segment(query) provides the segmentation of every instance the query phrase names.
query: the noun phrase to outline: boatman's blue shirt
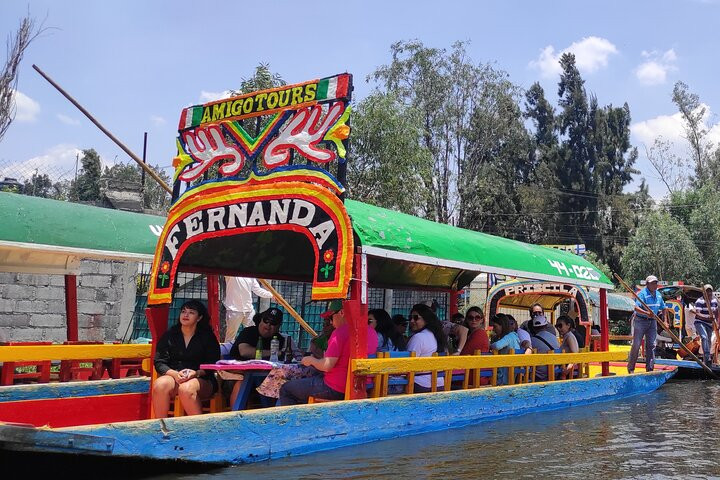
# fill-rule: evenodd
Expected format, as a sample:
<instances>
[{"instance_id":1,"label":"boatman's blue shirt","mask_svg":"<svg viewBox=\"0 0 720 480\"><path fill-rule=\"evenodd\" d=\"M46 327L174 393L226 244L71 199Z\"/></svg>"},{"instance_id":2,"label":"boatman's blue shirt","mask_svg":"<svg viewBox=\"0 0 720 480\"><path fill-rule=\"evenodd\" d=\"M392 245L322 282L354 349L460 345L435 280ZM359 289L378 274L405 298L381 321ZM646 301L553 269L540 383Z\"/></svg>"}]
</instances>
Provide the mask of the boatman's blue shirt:
<instances>
[{"instance_id":1,"label":"boatman's blue shirt","mask_svg":"<svg viewBox=\"0 0 720 480\"><path fill-rule=\"evenodd\" d=\"M650 292L646 286L639 292L638 296L640 300L636 300L636 306L640 308L644 308L640 301L641 300L645 303L650 310L657 315L660 311L666 308L666 305L661 294L658 289L653 296Z\"/></svg>"}]
</instances>

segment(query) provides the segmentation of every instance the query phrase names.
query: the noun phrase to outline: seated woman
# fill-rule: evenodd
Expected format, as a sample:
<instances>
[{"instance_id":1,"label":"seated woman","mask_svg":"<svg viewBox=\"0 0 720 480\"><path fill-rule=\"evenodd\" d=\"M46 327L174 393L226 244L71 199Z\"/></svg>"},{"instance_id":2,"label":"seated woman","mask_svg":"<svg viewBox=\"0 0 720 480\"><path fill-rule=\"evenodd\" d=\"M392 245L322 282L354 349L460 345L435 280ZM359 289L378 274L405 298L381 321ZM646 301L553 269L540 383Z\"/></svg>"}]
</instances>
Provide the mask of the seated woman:
<instances>
[{"instance_id":1,"label":"seated woman","mask_svg":"<svg viewBox=\"0 0 720 480\"><path fill-rule=\"evenodd\" d=\"M231 349L230 354L231 358L238 360L251 360L256 358L258 345L262 347L261 358L267 361L270 357L270 348L273 337L277 337L279 342L279 352L283 352L285 348L285 342L292 342L291 338L284 336L279 332L283 319L283 312L277 308L273 307L261 313L257 317L257 325L244 328L237 337ZM240 390L241 385L241 381L236 381L233 386L230 396L230 404L234 405ZM275 401L272 399L260 399L265 406L269 406Z\"/></svg>"},{"instance_id":2,"label":"seated woman","mask_svg":"<svg viewBox=\"0 0 720 480\"><path fill-rule=\"evenodd\" d=\"M446 340L443 331L442 324L430 307L424 304L418 304L413 306L410 315L410 328L413 333L408 343L407 347L408 351L414 351L417 357L431 357L434 352L444 352L446 348ZM415 375L414 392L419 393L431 392L431 373L421 373ZM437 388L444 387L444 379L441 377L437 377Z\"/></svg>"},{"instance_id":3,"label":"seated woman","mask_svg":"<svg viewBox=\"0 0 720 480\"><path fill-rule=\"evenodd\" d=\"M509 314L505 314L506 319L507 318L510 330L515 332L518 336L520 344L520 348L526 350L526 354L532 353L532 344L530 335L528 331L523 329L519 328L518 324L516 320L513 316Z\"/></svg>"},{"instance_id":4,"label":"seated woman","mask_svg":"<svg viewBox=\"0 0 720 480\"><path fill-rule=\"evenodd\" d=\"M562 341L560 348L566 353L579 353L579 348L577 339L573 332L574 327L574 323L573 319L566 315L560 315L557 319L555 326L560 334ZM569 364L567 365L563 365L562 369L561 378L564 379L572 376L575 364Z\"/></svg>"},{"instance_id":5,"label":"seated woman","mask_svg":"<svg viewBox=\"0 0 720 480\"><path fill-rule=\"evenodd\" d=\"M371 309L368 314L368 324L373 327L376 331L378 339L378 352L403 351L406 349L406 341L403 335L398 332L388 312L383 309Z\"/></svg>"},{"instance_id":6,"label":"seated woman","mask_svg":"<svg viewBox=\"0 0 720 480\"><path fill-rule=\"evenodd\" d=\"M463 355L473 355L478 350L485 352L489 352L489 339L485 327L484 315L481 309L477 306L473 306L468 309L465 318L465 322L469 331L468 338L460 354Z\"/></svg>"},{"instance_id":7,"label":"seated woman","mask_svg":"<svg viewBox=\"0 0 720 480\"><path fill-rule=\"evenodd\" d=\"M335 328L329 339L327 349L323 358L318 359L313 356L305 356L302 360L302 365L315 368L325 373L321 375L288 381L281 388L278 402L279 406L307 403L310 396L333 400L339 400L345 398L345 392L350 354L350 334L343 309L342 300L333 300L330 304L327 313L331 315L332 323ZM377 347L377 334L371 326L367 325L367 355L375 354Z\"/></svg>"},{"instance_id":8,"label":"seated woman","mask_svg":"<svg viewBox=\"0 0 720 480\"><path fill-rule=\"evenodd\" d=\"M519 338L515 332L511 330L506 315L496 315L492 317L490 324L493 328L494 334L493 343L490 344L490 350L497 350L502 354L507 353L512 349L513 351L520 348ZM508 368L498 368L497 385L507 385L508 373Z\"/></svg>"},{"instance_id":9,"label":"seated woman","mask_svg":"<svg viewBox=\"0 0 720 480\"><path fill-rule=\"evenodd\" d=\"M167 418L171 400L178 396L186 415L196 415L202 412L202 401L208 399L217 391L218 385L213 373L199 369L200 364L217 362L220 358L220 348L218 340L209 325L209 315L204 304L198 300L191 300L182 304L178 323L166 331L157 344L154 365L159 376L152 384L152 400L155 418Z\"/></svg>"}]
</instances>

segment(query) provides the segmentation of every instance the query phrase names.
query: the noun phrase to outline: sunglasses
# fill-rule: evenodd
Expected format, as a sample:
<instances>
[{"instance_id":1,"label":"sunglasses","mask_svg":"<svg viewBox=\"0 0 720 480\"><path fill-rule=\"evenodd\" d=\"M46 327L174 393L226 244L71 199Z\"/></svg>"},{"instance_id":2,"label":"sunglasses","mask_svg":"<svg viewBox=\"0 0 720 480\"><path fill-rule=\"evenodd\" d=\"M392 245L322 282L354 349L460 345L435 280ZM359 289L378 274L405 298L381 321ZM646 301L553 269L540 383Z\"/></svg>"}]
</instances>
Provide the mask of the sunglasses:
<instances>
[{"instance_id":1,"label":"sunglasses","mask_svg":"<svg viewBox=\"0 0 720 480\"><path fill-rule=\"evenodd\" d=\"M267 318L263 318L262 321L263 323L272 325L273 326L278 326L282 323Z\"/></svg>"},{"instance_id":2,"label":"sunglasses","mask_svg":"<svg viewBox=\"0 0 720 480\"><path fill-rule=\"evenodd\" d=\"M419 314L411 314L409 317L410 321L416 321L423 317L421 317Z\"/></svg>"},{"instance_id":3,"label":"sunglasses","mask_svg":"<svg viewBox=\"0 0 720 480\"><path fill-rule=\"evenodd\" d=\"M478 320L482 319L482 316L480 315L469 315L467 318L470 320Z\"/></svg>"}]
</instances>

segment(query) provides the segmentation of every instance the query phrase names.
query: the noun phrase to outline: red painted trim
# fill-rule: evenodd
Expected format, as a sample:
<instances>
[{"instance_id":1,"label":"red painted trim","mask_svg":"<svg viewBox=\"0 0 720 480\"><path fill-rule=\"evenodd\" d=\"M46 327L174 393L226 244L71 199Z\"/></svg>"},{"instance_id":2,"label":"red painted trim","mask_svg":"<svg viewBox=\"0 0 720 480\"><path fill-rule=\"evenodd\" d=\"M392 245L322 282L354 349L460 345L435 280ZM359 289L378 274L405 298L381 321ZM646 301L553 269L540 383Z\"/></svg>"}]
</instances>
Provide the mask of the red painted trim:
<instances>
[{"instance_id":1,"label":"red painted trim","mask_svg":"<svg viewBox=\"0 0 720 480\"><path fill-rule=\"evenodd\" d=\"M67 337L67 341L78 341L78 322L77 299L77 277L74 275L65 275L65 300L67 323L66 321Z\"/></svg>"},{"instance_id":2,"label":"red painted trim","mask_svg":"<svg viewBox=\"0 0 720 480\"><path fill-rule=\"evenodd\" d=\"M353 259L353 273L350 288L350 299L344 303L344 309L350 332L350 362L356 358L367 358L367 329L368 307L367 303L363 304L361 300L361 292L363 279L361 273L361 254L354 254ZM356 376L349 370L348 380L349 385L346 389L349 393L350 399L358 399L366 397L366 376Z\"/></svg>"},{"instance_id":3,"label":"red painted trim","mask_svg":"<svg viewBox=\"0 0 720 480\"><path fill-rule=\"evenodd\" d=\"M601 351L609 351L609 324L607 302L607 289L600 289L599 294L599 298L601 341ZM608 362L602 362L602 375L605 376L609 375L609 366Z\"/></svg>"},{"instance_id":4,"label":"red painted trim","mask_svg":"<svg viewBox=\"0 0 720 480\"><path fill-rule=\"evenodd\" d=\"M121 395L113 395L9 402L3 402L0 411L0 421L31 424L37 426L61 427L141 420L148 418L148 394L125 394Z\"/></svg>"},{"instance_id":5,"label":"red painted trim","mask_svg":"<svg viewBox=\"0 0 720 480\"><path fill-rule=\"evenodd\" d=\"M216 337L220 338L219 333L219 323L220 325L219 317L220 313L219 302L219 277L216 275L207 275L208 307L208 312L210 316L210 325L214 332Z\"/></svg>"}]
</instances>

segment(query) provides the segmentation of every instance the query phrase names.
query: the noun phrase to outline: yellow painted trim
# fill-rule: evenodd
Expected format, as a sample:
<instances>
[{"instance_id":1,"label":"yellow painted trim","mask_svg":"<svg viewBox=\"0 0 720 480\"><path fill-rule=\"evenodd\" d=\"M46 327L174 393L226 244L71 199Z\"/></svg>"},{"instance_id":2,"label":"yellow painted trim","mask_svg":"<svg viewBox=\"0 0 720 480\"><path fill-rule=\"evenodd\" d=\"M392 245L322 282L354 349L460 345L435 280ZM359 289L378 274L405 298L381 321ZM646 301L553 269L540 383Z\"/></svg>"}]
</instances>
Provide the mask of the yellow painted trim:
<instances>
[{"instance_id":1,"label":"yellow painted trim","mask_svg":"<svg viewBox=\"0 0 720 480\"><path fill-rule=\"evenodd\" d=\"M627 357L627 352L591 352L587 353L534 354L520 355L488 355L400 358L376 359L352 359L352 370L357 375L389 374L415 372L422 372L436 370L458 370L486 368L556 365L574 363L626 361Z\"/></svg>"},{"instance_id":2,"label":"yellow painted trim","mask_svg":"<svg viewBox=\"0 0 720 480\"><path fill-rule=\"evenodd\" d=\"M0 346L0 362L17 362L51 360L77 360L101 358L149 358L151 353L151 344L106 344L104 345L58 345L36 346Z\"/></svg>"}]
</instances>

